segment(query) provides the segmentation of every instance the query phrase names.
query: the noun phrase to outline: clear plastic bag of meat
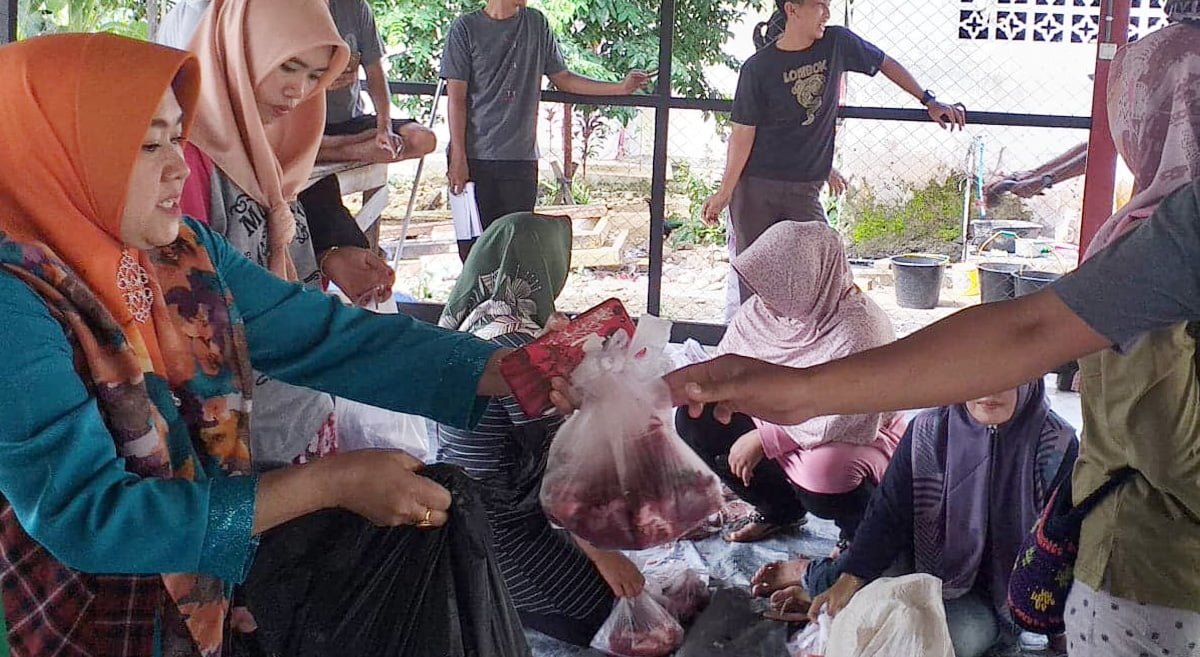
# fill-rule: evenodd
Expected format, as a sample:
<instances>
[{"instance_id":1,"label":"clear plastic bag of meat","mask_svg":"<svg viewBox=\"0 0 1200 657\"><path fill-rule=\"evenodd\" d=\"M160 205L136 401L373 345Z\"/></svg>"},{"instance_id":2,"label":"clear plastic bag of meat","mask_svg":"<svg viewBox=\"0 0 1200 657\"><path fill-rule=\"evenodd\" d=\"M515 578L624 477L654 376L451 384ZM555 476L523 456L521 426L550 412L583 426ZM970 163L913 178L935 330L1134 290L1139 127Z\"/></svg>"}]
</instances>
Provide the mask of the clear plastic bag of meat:
<instances>
[{"instance_id":1,"label":"clear plastic bag of meat","mask_svg":"<svg viewBox=\"0 0 1200 657\"><path fill-rule=\"evenodd\" d=\"M720 508L721 499L718 479L675 432L669 392L661 377L672 367L663 351L670 332L670 322L644 316L632 341L620 332L603 344L585 345L586 356L571 376L571 385L581 408L562 425L551 447L541 493L542 505L551 521L603 549L638 550L675 541L690 532Z\"/></svg>"},{"instance_id":2,"label":"clear plastic bag of meat","mask_svg":"<svg viewBox=\"0 0 1200 657\"><path fill-rule=\"evenodd\" d=\"M658 602L675 618L682 624L689 624L708 604L711 597L706 577L692 569L688 568L676 571L663 579L652 576L647 576L647 587Z\"/></svg>"},{"instance_id":3,"label":"clear plastic bag of meat","mask_svg":"<svg viewBox=\"0 0 1200 657\"><path fill-rule=\"evenodd\" d=\"M615 657L664 657L671 654L683 643L684 631L681 624L645 591L639 597L618 599L609 618L597 633L590 647Z\"/></svg>"}]
</instances>

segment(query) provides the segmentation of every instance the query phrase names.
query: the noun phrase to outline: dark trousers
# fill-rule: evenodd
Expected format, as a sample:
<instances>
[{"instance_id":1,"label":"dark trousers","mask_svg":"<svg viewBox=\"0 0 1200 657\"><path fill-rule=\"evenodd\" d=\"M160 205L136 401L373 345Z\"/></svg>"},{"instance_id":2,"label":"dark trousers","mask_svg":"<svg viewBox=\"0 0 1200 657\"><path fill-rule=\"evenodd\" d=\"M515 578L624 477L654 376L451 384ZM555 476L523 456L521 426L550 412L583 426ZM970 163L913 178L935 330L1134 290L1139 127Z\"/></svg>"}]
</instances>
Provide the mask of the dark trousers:
<instances>
[{"instance_id":1,"label":"dark trousers","mask_svg":"<svg viewBox=\"0 0 1200 657\"><path fill-rule=\"evenodd\" d=\"M352 135L375 130L377 118L376 114L364 114L344 122L327 125L324 131L325 135L334 136ZM413 119L392 119L391 122L393 131L398 132L402 126L416 121Z\"/></svg>"},{"instance_id":2,"label":"dark trousers","mask_svg":"<svg viewBox=\"0 0 1200 657\"><path fill-rule=\"evenodd\" d=\"M755 469L749 486L744 485L730 470L728 460L729 450L737 439L756 428L750 417L736 413L729 425L722 424L714 418L710 404L699 419L689 418L686 407L677 410L676 427L681 437L738 497L749 503L771 524L785 524L798 520L808 512L822 518L833 520L839 528L842 540L851 541L869 502L875 483L865 482L854 490L839 494L823 494L807 491L794 485L774 460L764 458Z\"/></svg>"},{"instance_id":3,"label":"dark trousers","mask_svg":"<svg viewBox=\"0 0 1200 657\"><path fill-rule=\"evenodd\" d=\"M588 618L578 619L558 614L547 614L518 610L519 616L524 626L561 641L574 645L584 647L588 646L601 627L607 620L611 613L611 607L600 606Z\"/></svg>"},{"instance_id":4,"label":"dark trousers","mask_svg":"<svg viewBox=\"0 0 1200 657\"><path fill-rule=\"evenodd\" d=\"M355 246L369 249L369 242L366 236L358 226L355 218L343 204L340 186L336 175L330 175L315 182L297 196L305 211L310 231L314 252L319 255L331 247Z\"/></svg>"},{"instance_id":5,"label":"dark trousers","mask_svg":"<svg viewBox=\"0 0 1200 657\"><path fill-rule=\"evenodd\" d=\"M312 184L297 196L306 213L314 250L318 255L333 246L350 246L370 248L369 240L358 226L355 218L344 205L337 175L330 175ZM366 114L342 123L327 125L324 133L332 136L356 134L375 129L376 115ZM392 119L393 129L398 131L400 127L414 121L410 119Z\"/></svg>"},{"instance_id":6,"label":"dark trousers","mask_svg":"<svg viewBox=\"0 0 1200 657\"><path fill-rule=\"evenodd\" d=\"M536 204L538 192L538 161L477 160L471 159L468 163L470 179L474 184L476 200L478 206L482 228L486 230L497 219L512 213L533 211ZM459 240L458 245L460 258L465 261L475 240Z\"/></svg>"},{"instance_id":7,"label":"dark trousers","mask_svg":"<svg viewBox=\"0 0 1200 657\"><path fill-rule=\"evenodd\" d=\"M828 221L819 196L825 181L809 182L792 182L748 176L742 176L732 194L729 208L734 237L734 246L737 253L745 252L768 228L781 221ZM746 301L754 292L742 283L740 289L742 302Z\"/></svg>"}]
</instances>

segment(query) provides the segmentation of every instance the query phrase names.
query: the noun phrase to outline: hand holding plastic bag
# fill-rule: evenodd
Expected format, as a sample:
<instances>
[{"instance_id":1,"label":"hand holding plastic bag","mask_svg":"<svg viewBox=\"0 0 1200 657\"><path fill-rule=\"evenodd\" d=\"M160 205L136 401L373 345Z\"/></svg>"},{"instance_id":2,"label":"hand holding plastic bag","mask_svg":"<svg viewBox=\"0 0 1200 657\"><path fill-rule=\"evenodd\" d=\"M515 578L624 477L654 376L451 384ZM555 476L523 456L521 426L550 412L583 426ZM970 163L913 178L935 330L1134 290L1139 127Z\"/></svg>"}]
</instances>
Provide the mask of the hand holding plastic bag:
<instances>
[{"instance_id":1,"label":"hand holding plastic bag","mask_svg":"<svg viewBox=\"0 0 1200 657\"><path fill-rule=\"evenodd\" d=\"M638 550L675 541L705 521L721 504L719 484L715 476L675 432L669 392L661 377L672 366L663 351L670 333L670 323L644 316L632 341L619 332L605 343L585 346L586 357L572 375L571 384L582 408L563 424L550 450L540 498L548 516L557 524L600 548Z\"/></svg>"},{"instance_id":2,"label":"hand holding plastic bag","mask_svg":"<svg viewBox=\"0 0 1200 657\"><path fill-rule=\"evenodd\" d=\"M619 599L608 619L598 632L592 642L591 647L616 657L666 657L683 644L684 629L647 591L636 597Z\"/></svg>"},{"instance_id":3,"label":"hand holding plastic bag","mask_svg":"<svg viewBox=\"0 0 1200 657\"><path fill-rule=\"evenodd\" d=\"M954 657L944 608L941 580L929 574L915 574L902 577L878 579L860 590L851 601L834 619L830 627L825 657L894 657L900 655L920 655L924 657Z\"/></svg>"},{"instance_id":4,"label":"hand holding plastic bag","mask_svg":"<svg viewBox=\"0 0 1200 657\"><path fill-rule=\"evenodd\" d=\"M825 657L827 645L832 618L822 610L816 622L810 622L787 642L787 646L790 657Z\"/></svg>"}]
</instances>

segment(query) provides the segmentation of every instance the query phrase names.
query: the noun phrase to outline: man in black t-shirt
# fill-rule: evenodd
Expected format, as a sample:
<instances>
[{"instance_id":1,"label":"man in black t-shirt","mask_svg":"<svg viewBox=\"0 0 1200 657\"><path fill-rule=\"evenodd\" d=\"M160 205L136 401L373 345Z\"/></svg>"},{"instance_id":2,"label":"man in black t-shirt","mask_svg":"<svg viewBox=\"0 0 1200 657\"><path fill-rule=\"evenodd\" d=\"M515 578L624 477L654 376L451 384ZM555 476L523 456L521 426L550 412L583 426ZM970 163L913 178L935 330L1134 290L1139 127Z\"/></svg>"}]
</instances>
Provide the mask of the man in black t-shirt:
<instances>
[{"instance_id":1,"label":"man in black t-shirt","mask_svg":"<svg viewBox=\"0 0 1200 657\"><path fill-rule=\"evenodd\" d=\"M770 226L781 220L810 221L826 219L818 194L832 170L840 78L847 70L872 75L879 71L926 106L931 117L944 128L965 126L965 112L959 107L937 101L933 93L923 88L904 67L846 28L825 25L829 17L829 0L776 0L780 11L787 18L782 36L750 57L742 67L732 109L733 126L724 176L719 190L704 203L704 220L715 223L724 207L729 207L736 251L744 251Z\"/></svg>"}]
</instances>

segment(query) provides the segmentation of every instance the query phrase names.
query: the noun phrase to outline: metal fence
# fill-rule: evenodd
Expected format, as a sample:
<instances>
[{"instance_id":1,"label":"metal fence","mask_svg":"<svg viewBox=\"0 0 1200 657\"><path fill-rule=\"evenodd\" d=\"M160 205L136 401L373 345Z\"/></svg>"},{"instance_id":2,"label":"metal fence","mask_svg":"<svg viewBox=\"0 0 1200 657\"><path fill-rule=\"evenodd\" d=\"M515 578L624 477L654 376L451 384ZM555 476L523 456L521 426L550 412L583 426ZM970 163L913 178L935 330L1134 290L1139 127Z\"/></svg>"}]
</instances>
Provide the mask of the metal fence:
<instances>
[{"instance_id":1,"label":"metal fence","mask_svg":"<svg viewBox=\"0 0 1200 657\"><path fill-rule=\"evenodd\" d=\"M1003 172L1029 169L1087 139L1094 67L1102 3L1131 2L1131 37L1137 38L1163 23L1162 0L963 0L916 4L906 0L833 0L831 23L846 25L906 66L942 99L963 102L968 108L969 128L953 133L938 129L914 102L881 75L872 78L851 74L844 83L835 166L851 181L848 194L825 199L830 221L845 233L852 257L886 257L908 246L903 240L874 240L880 219L915 210L934 223L943 244L920 243L920 247L957 251L963 212L979 217L978 184ZM708 97L676 96L669 87L676 56L676 32L690 29L688 19L676 20L677 0L662 0L658 7L658 88L647 95L624 97L579 97L552 91L543 92L538 137L544 156L542 206L568 204L551 210L573 215L576 227L574 270L559 304L566 310L581 310L609 297L621 298L633 313L653 312L677 321L680 335L715 342L728 311L729 267L723 228L708 228L698 221L700 206L719 181L724 164L728 113L738 71L714 66L704 72L714 92ZM430 156L415 194L415 215L397 271L401 289L423 304L443 302L460 270L445 202L445 157ZM1031 220L1045 225L1047 234L1068 241L1075 237L1081 212L1082 180L1055 186L1043 196L984 209L990 217ZM382 244L395 246L417 166L410 162L391 166L393 202L384 215ZM401 105L426 113L433 102L435 80L391 82ZM741 61L755 52L750 30L770 12L764 11L729 27L730 37L720 48ZM569 194L564 194L554 165L566 161L565 147L580 165ZM626 107L635 110L625 123L581 110L587 107ZM17 0L3 0L12 36ZM444 144L447 134L444 123L436 127Z\"/></svg>"},{"instance_id":2,"label":"metal fence","mask_svg":"<svg viewBox=\"0 0 1200 657\"><path fill-rule=\"evenodd\" d=\"M845 24L902 63L942 99L962 102L969 108L969 129L952 133L938 129L919 106L883 77L848 76L840 116L836 165L851 181L850 193L826 201L831 221L846 234L852 255L866 258L893 255L863 247L861 221L909 203L927 203L950 226L962 225L963 188L1002 173L1032 168L1087 139L1100 0L963 0L957 3L912 3L901 0L835 0L832 23ZM543 95L540 141L543 153L544 203L551 204L557 190L548 162L563 161L563 104L637 107L637 117L625 124L574 115L573 148L577 162L587 146L588 157L574 184L574 207L559 209L576 216L576 266L559 306L578 311L609 297L620 297L633 313L650 312L678 321L678 334L712 342L720 335L727 308L728 259L722 232L698 223L699 206L718 181L725 161L724 124L738 73L718 70L709 75L720 95L703 98L675 96L664 86L646 96L583 98L546 90ZM1077 235L1082 195L1081 178L1027 201L1011 200L992 210L992 215L1041 222L1050 236L1069 241ZM401 263L400 278L420 301L442 302L458 271L450 250ZM675 0L663 0L660 7L660 80L670 80L675 21ZM1131 33L1135 37L1157 28L1163 19L1161 0L1134 0ZM417 207L437 208L446 166L441 156L428 163ZM765 13L735 26L724 50L743 59L754 52L750 29ZM431 100L434 83L393 82L393 93ZM397 197L408 198L410 168L396 170ZM946 234L943 239L955 250L962 234ZM973 195L965 208L976 217L979 205ZM385 226L384 241L397 233Z\"/></svg>"}]
</instances>

